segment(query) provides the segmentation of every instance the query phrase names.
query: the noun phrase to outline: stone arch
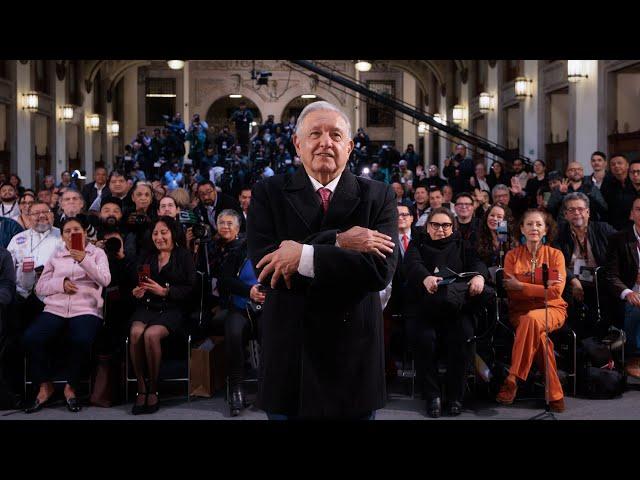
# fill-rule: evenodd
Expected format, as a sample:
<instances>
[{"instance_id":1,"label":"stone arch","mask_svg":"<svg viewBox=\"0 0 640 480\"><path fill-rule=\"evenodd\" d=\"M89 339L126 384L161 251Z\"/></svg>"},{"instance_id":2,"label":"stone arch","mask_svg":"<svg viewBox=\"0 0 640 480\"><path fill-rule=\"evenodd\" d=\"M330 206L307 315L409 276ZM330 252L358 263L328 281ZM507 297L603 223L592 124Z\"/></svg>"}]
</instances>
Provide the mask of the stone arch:
<instances>
[{"instance_id":1,"label":"stone arch","mask_svg":"<svg viewBox=\"0 0 640 480\"><path fill-rule=\"evenodd\" d=\"M353 112L346 109L348 99L339 97L322 85L318 85L317 90L312 92L299 86L291 88L286 94L281 97L279 101L280 107L275 118L275 122L283 122L288 119L281 118L287 105L288 105L303 94L310 93L317 94L318 98L329 102L342 109L354 124Z\"/></svg>"},{"instance_id":2,"label":"stone arch","mask_svg":"<svg viewBox=\"0 0 640 480\"><path fill-rule=\"evenodd\" d=\"M286 122L290 116L295 113L290 111L292 109L296 111L295 116L298 117L300 113L296 110L300 110L309 104L318 101L322 101L327 99L318 95L315 99L303 99L299 97L295 97L284 106L280 115L280 122Z\"/></svg>"},{"instance_id":3,"label":"stone arch","mask_svg":"<svg viewBox=\"0 0 640 480\"><path fill-rule=\"evenodd\" d=\"M209 124L209 128L215 130L221 129L223 125L228 125L233 133L234 129L234 125L230 124L229 126L228 122L220 121L218 117L214 117L214 107L231 109L238 105L243 100L247 103L247 107L253 111L259 115L253 120L259 123L264 120L263 109L252 99L248 96L244 95L239 99L230 99L228 93L226 94L217 96L214 100L210 102L206 110L205 119ZM228 119L229 115L228 112L224 112Z\"/></svg>"}]
</instances>

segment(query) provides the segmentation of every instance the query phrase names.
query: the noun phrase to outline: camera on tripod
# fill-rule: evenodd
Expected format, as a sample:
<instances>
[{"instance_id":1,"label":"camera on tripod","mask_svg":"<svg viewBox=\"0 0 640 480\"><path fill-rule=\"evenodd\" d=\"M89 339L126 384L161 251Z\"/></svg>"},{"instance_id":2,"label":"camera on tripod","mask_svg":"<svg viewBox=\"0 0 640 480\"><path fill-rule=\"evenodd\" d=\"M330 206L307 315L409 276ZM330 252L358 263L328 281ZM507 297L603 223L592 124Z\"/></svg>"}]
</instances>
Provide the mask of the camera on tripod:
<instances>
[{"instance_id":1,"label":"camera on tripod","mask_svg":"<svg viewBox=\"0 0 640 480\"><path fill-rule=\"evenodd\" d=\"M192 211L188 210L184 210L179 212L178 219L179 222L185 231L189 228L192 228L192 232L195 239L201 242L209 241L212 237L211 232L211 228L208 224L200 222L196 214Z\"/></svg>"}]
</instances>

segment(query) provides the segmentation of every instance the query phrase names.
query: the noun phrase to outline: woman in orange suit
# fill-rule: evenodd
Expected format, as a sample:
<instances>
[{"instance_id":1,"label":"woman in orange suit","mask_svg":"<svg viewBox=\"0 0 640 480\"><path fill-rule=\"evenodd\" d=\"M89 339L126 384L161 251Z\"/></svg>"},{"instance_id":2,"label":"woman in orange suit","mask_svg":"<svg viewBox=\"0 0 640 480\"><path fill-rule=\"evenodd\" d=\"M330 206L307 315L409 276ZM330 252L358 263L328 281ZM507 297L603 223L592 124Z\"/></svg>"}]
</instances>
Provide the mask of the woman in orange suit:
<instances>
[{"instance_id":1,"label":"woman in orange suit","mask_svg":"<svg viewBox=\"0 0 640 480\"><path fill-rule=\"evenodd\" d=\"M526 380L534 358L543 372L545 368L544 352L547 351L549 369L547 385L551 411L561 412L565 409L562 389L557 373L552 341L547 348L544 301L544 288L540 279L536 283L533 272L547 263L551 279L553 270L558 270L560 280L549 280L547 296L548 302L548 327L550 332L560 329L567 318L567 304L562 297L566 279L564 258L561 251L549 246L555 229L552 218L546 213L538 210L527 210L520 221L520 230L525 240L524 244L508 252L505 258L504 270L505 276L504 284L509 300L509 318L516 330L509 373L496 398L499 403L511 404L515 398L518 380Z\"/></svg>"}]
</instances>

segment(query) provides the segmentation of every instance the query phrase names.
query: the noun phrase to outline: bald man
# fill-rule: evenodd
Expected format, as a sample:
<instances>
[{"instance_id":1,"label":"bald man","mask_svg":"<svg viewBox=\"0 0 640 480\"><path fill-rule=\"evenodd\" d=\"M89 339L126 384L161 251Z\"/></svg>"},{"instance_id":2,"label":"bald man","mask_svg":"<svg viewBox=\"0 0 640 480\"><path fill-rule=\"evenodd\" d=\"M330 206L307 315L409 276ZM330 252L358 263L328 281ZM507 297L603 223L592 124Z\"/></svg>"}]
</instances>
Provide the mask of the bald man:
<instances>
[{"instance_id":1,"label":"bald man","mask_svg":"<svg viewBox=\"0 0 640 480\"><path fill-rule=\"evenodd\" d=\"M589 177L585 177L583 166L578 162L573 161L568 164L565 171L566 178L562 180L559 187L553 190L550 198L548 202L547 208L554 218L558 218L558 214L561 208L563 198L567 193L578 192L584 193L589 199L591 212L593 216L594 220L598 221L606 215L608 208L606 203L599 189L595 187Z\"/></svg>"}]
</instances>

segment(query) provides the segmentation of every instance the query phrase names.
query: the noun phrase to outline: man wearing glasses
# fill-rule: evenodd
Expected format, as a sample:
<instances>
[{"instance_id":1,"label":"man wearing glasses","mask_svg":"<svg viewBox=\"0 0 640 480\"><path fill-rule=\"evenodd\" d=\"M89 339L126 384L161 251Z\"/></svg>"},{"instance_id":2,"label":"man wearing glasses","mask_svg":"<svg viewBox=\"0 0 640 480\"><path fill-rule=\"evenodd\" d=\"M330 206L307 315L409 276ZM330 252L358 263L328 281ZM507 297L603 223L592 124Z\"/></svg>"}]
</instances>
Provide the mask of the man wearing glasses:
<instances>
[{"instance_id":1,"label":"man wearing glasses","mask_svg":"<svg viewBox=\"0 0 640 480\"><path fill-rule=\"evenodd\" d=\"M617 231L607 223L590 220L590 205L589 198L581 192L574 192L566 195L563 200L563 206L564 216L567 221L560 224L558 234L553 246L561 250L564 255L567 275L567 287L570 286L571 298L567 299L571 306L580 306L586 299L588 304L595 299L595 284L591 282L581 282L580 277L582 267L593 268L606 265L606 252L610 237ZM580 336L596 333L597 332L586 332L584 322L577 322L572 326ZM600 292L601 306L600 310L604 312L609 311L602 306L606 289L602 288ZM575 307L570 309L570 313L575 313ZM585 296L585 287L588 291ZM568 320L572 320L573 314Z\"/></svg>"},{"instance_id":2,"label":"man wearing glasses","mask_svg":"<svg viewBox=\"0 0 640 480\"><path fill-rule=\"evenodd\" d=\"M553 191L547 205L547 210L557 219L563 199L566 194L574 192L580 192L586 195L589 199L592 211L593 219L598 220L605 217L608 207L599 189L595 187L589 178L584 176L584 170L581 164L577 162L570 162L567 166L565 173L567 178L563 179L558 189Z\"/></svg>"},{"instance_id":3,"label":"man wearing glasses","mask_svg":"<svg viewBox=\"0 0 640 480\"><path fill-rule=\"evenodd\" d=\"M477 233L479 226L479 220L474 217L474 203L472 195L466 192L462 192L455 197L454 205L455 213L457 218L458 230L467 248L474 248L477 240Z\"/></svg>"}]
</instances>

